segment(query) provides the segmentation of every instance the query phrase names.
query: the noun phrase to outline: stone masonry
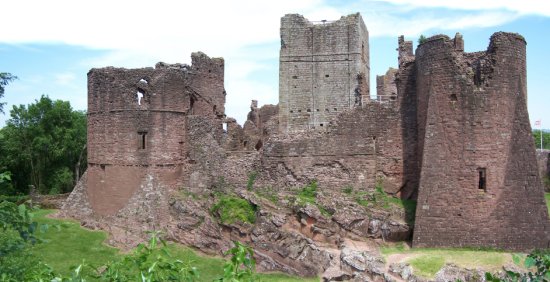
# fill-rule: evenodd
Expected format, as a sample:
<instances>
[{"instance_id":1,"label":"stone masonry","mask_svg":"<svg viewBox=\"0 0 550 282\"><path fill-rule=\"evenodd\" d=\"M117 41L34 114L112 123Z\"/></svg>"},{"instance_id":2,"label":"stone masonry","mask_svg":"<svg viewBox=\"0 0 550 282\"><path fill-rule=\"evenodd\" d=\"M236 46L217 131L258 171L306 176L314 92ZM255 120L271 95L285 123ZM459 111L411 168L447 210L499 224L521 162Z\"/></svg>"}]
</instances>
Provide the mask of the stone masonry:
<instances>
[{"instance_id":1,"label":"stone masonry","mask_svg":"<svg viewBox=\"0 0 550 282\"><path fill-rule=\"evenodd\" d=\"M232 118L225 116L224 60L199 53L192 53L192 65L158 63L155 68L125 69L110 67L90 70L88 77L88 169L63 206L62 213L111 232L114 242L128 244L128 238L145 230L166 228L170 238L217 254L229 247L231 240L248 240L260 249L272 244L279 254L264 248L260 265L270 270L283 270L290 273L314 275L327 269L330 256L318 247L318 240L338 247L346 236L408 239L412 225L392 218L384 211L367 211L342 193L344 188L366 194L379 187L392 196L418 201L412 241L414 247L491 247L522 251L549 247L550 228L526 105L526 41L518 34L500 32L493 34L487 51L466 53L460 33L452 39L444 35L431 36L413 52L413 44L401 36L398 40L398 67L376 78L378 98L369 98L369 55L368 32L359 14L350 15L333 22L310 22L300 15L290 14L281 18L281 35L279 104L260 107L254 100L243 127ZM217 193L231 191L256 204L261 202L251 193L292 193L315 179L322 199L333 213L324 220L317 207L307 206L294 215L270 214L282 211L277 207L259 210L260 223L255 226L236 227L219 224L209 211ZM314 264L309 257L313 253L303 250L316 250L324 263ZM296 217L305 217L296 224L302 233L287 230ZM249 187L251 174L255 179L253 192ZM282 255L290 249L295 255L288 257ZM281 235L265 235L266 229ZM305 247L296 252L296 242ZM288 202L289 194L283 194L284 202Z\"/></svg>"},{"instance_id":2,"label":"stone masonry","mask_svg":"<svg viewBox=\"0 0 550 282\"><path fill-rule=\"evenodd\" d=\"M548 247L549 221L536 161L534 142L527 112L526 70L526 41L518 34L498 32L491 37L489 46L486 52L464 53L462 37L458 34L453 40L441 34L431 37L417 48L415 59L416 71L417 115L421 149L419 190L413 244L419 247L480 246L519 250Z\"/></svg>"},{"instance_id":3,"label":"stone masonry","mask_svg":"<svg viewBox=\"0 0 550 282\"><path fill-rule=\"evenodd\" d=\"M368 31L360 15L356 14L350 15L333 22L310 22L301 15L293 14L287 14L281 20L281 40L279 86L279 126L281 132L290 132L325 127L342 111L361 105L362 99L369 97L369 52Z\"/></svg>"}]
</instances>

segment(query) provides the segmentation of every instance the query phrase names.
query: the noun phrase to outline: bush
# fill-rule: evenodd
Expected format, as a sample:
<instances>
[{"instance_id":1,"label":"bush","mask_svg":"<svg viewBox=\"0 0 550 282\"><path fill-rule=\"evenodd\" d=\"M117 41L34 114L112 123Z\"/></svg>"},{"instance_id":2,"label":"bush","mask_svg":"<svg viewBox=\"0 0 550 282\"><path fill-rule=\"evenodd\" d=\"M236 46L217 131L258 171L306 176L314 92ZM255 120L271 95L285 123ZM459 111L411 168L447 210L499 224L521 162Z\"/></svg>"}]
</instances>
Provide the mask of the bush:
<instances>
[{"instance_id":1,"label":"bush","mask_svg":"<svg viewBox=\"0 0 550 282\"><path fill-rule=\"evenodd\" d=\"M253 250L252 248L241 243L235 240L234 244L235 246L227 252L226 251L225 255L231 254L232 256L230 260L224 265L224 276L216 280L222 282L229 281L240 281L244 282L255 281L255 262Z\"/></svg>"},{"instance_id":2,"label":"bush","mask_svg":"<svg viewBox=\"0 0 550 282\"><path fill-rule=\"evenodd\" d=\"M428 40L427 39L424 35L420 35L419 40L418 38L418 43L419 45L424 43Z\"/></svg>"},{"instance_id":3,"label":"bush","mask_svg":"<svg viewBox=\"0 0 550 282\"><path fill-rule=\"evenodd\" d=\"M0 204L0 228L2 232L0 234L0 281L25 281L34 280L33 275L44 272L44 267L32 253L30 247L39 241L35 236L35 232L40 228L44 228L47 226L41 226L32 221L32 217L25 205L17 205L13 202L3 201Z\"/></svg>"},{"instance_id":4,"label":"bush","mask_svg":"<svg viewBox=\"0 0 550 282\"><path fill-rule=\"evenodd\" d=\"M212 207L211 212L219 217L220 221L223 223L230 224L234 223L238 221L245 223L254 223L256 219L256 215L257 207L246 200L235 196L220 196L219 201Z\"/></svg>"},{"instance_id":5,"label":"bush","mask_svg":"<svg viewBox=\"0 0 550 282\"><path fill-rule=\"evenodd\" d=\"M512 271L506 271L504 277L499 277L498 275L492 274L488 272L485 275L486 281L493 282L531 281L535 282L550 281L550 250L543 251L535 251L527 256L524 262L525 268L532 270L526 273L519 273ZM519 264L519 259L516 255L514 258L514 262Z\"/></svg>"}]
</instances>

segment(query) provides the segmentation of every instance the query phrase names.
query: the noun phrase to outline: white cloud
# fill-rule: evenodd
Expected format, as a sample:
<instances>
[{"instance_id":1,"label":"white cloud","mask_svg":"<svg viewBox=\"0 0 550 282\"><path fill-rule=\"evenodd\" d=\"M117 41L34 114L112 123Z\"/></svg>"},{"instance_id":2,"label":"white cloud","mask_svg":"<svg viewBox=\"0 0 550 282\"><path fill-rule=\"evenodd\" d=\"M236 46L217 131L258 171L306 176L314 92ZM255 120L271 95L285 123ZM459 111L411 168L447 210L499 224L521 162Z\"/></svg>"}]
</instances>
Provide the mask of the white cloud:
<instances>
[{"instance_id":1,"label":"white cloud","mask_svg":"<svg viewBox=\"0 0 550 282\"><path fill-rule=\"evenodd\" d=\"M267 71L276 76L273 65L277 61L280 17L288 13L300 13L312 20L333 20L352 12L362 12L371 36L415 36L432 29L439 29L457 31L465 28L498 25L512 20L523 14L550 15L548 4L532 1L485 1L389 0L354 2L348 5L331 6L323 0L289 0L267 1L242 0L222 1L211 0L191 1L179 1L167 0L147 1L143 0L127 1L97 0L93 1L59 0L43 1L20 0L3 3L0 24L6 28L0 29L0 42L12 44L39 43L43 42L75 45L106 51L103 55L78 62L87 68L108 66L129 67L142 67L153 66L157 61L190 63L190 52L202 51L212 57L225 57L226 63L227 114L235 116L242 123L251 99L258 99L260 103L277 103L277 85L251 79L255 73ZM432 13L426 8L445 8L462 10L460 14L443 15ZM55 75L55 82L66 85L72 82L74 75L66 73Z\"/></svg>"},{"instance_id":2,"label":"white cloud","mask_svg":"<svg viewBox=\"0 0 550 282\"><path fill-rule=\"evenodd\" d=\"M550 16L550 2L538 0L486 0L484 1L452 0L380 0L379 1L400 5L406 5L419 8L419 7L432 8L443 8L463 10L475 10L479 11L484 10L504 10L518 13L522 15L526 15L531 14L535 15Z\"/></svg>"},{"instance_id":3,"label":"white cloud","mask_svg":"<svg viewBox=\"0 0 550 282\"><path fill-rule=\"evenodd\" d=\"M470 28L490 27L500 25L517 19L520 15L510 12L472 12L467 14L453 15L435 15L427 14L406 18L399 15L391 14L373 14L366 18L365 21L369 30L369 35L374 37L379 36L396 36L400 35L411 36L417 36L427 31L437 29L441 30L458 31Z\"/></svg>"}]
</instances>

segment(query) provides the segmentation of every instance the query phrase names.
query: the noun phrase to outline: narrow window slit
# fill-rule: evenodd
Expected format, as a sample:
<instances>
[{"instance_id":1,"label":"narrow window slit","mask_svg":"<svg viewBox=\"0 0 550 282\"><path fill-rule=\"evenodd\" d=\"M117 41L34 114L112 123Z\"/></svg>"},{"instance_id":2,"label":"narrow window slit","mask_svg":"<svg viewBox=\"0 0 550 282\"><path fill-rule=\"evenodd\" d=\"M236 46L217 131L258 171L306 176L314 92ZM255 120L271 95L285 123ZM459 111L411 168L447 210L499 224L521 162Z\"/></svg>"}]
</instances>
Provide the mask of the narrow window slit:
<instances>
[{"instance_id":1,"label":"narrow window slit","mask_svg":"<svg viewBox=\"0 0 550 282\"><path fill-rule=\"evenodd\" d=\"M146 138L147 132L143 131L139 131L141 132L138 132L140 145L139 148L143 150L146 149Z\"/></svg>"},{"instance_id":2,"label":"narrow window slit","mask_svg":"<svg viewBox=\"0 0 550 282\"><path fill-rule=\"evenodd\" d=\"M478 189L485 191L486 191L486 168L479 168L477 169L479 178L478 179Z\"/></svg>"}]
</instances>

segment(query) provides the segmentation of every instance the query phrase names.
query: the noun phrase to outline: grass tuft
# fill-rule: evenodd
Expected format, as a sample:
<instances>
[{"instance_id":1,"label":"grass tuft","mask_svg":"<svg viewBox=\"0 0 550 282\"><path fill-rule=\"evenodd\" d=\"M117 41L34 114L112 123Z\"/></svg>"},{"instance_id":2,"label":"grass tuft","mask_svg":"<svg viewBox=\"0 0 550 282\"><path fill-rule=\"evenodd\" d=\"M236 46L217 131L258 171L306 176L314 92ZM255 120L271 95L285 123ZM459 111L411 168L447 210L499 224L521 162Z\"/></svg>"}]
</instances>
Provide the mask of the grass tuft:
<instances>
[{"instance_id":1,"label":"grass tuft","mask_svg":"<svg viewBox=\"0 0 550 282\"><path fill-rule=\"evenodd\" d=\"M235 196L228 196L222 195L217 203L212 207L211 212L218 215L222 223L230 224L234 223L238 221L245 223L254 223L256 220L256 215L257 207L245 199L240 198Z\"/></svg>"}]
</instances>

